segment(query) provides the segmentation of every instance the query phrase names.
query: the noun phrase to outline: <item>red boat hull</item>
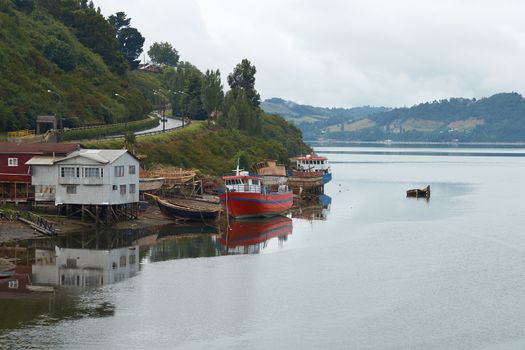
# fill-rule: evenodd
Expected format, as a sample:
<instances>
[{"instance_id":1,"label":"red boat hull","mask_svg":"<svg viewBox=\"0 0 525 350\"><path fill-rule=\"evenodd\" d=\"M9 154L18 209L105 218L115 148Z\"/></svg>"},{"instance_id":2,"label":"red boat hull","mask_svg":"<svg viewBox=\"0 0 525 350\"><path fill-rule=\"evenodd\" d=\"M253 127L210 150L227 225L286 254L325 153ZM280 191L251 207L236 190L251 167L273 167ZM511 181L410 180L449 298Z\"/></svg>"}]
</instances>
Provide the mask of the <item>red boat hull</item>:
<instances>
[{"instance_id":1,"label":"red boat hull","mask_svg":"<svg viewBox=\"0 0 525 350\"><path fill-rule=\"evenodd\" d=\"M293 194L290 190L289 192L275 193L266 193L234 192L227 192L220 195L220 201L227 214L235 218L262 217L267 217L282 214L291 208L293 204Z\"/></svg>"}]
</instances>

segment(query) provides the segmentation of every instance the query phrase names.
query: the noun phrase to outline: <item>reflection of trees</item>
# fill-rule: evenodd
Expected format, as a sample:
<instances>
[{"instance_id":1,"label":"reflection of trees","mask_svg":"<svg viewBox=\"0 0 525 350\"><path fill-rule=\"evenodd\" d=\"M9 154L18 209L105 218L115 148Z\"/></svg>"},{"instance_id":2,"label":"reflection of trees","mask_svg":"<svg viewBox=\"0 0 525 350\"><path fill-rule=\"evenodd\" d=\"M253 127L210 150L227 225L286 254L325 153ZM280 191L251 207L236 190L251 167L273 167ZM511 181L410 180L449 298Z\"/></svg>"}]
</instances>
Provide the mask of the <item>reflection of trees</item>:
<instances>
[{"instance_id":1,"label":"reflection of trees","mask_svg":"<svg viewBox=\"0 0 525 350\"><path fill-rule=\"evenodd\" d=\"M0 315L8 315L8 317L0 317L0 331L14 329L31 324L48 324L57 323L66 320L72 320L91 317L104 317L113 316L115 312L115 308L113 304L107 301L94 302L82 302L79 295L75 295L63 293L58 293L53 295L33 295L29 298L0 299ZM2 338L0 335L0 345Z\"/></svg>"},{"instance_id":2,"label":"reflection of trees","mask_svg":"<svg viewBox=\"0 0 525 350\"><path fill-rule=\"evenodd\" d=\"M149 257L152 262L186 258L211 257L220 255L216 245L215 238L213 235L199 235L195 236L184 236L176 237L159 241L157 244L151 247Z\"/></svg>"}]
</instances>

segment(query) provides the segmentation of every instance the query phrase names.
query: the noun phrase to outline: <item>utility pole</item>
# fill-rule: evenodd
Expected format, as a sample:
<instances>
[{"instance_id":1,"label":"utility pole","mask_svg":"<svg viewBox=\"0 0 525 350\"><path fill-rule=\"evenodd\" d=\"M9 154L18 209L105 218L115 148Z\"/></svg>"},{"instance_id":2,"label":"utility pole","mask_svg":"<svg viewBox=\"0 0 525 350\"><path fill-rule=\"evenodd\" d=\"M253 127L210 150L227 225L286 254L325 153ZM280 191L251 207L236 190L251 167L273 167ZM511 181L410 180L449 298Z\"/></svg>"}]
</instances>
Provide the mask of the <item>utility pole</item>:
<instances>
[{"instance_id":1,"label":"utility pole","mask_svg":"<svg viewBox=\"0 0 525 350\"><path fill-rule=\"evenodd\" d=\"M128 123L128 114L127 99L121 95L117 93L114 93L114 96L120 98L124 101L125 113L125 117L124 115L125 121L125 127L127 131Z\"/></svg>"}]
</instances>

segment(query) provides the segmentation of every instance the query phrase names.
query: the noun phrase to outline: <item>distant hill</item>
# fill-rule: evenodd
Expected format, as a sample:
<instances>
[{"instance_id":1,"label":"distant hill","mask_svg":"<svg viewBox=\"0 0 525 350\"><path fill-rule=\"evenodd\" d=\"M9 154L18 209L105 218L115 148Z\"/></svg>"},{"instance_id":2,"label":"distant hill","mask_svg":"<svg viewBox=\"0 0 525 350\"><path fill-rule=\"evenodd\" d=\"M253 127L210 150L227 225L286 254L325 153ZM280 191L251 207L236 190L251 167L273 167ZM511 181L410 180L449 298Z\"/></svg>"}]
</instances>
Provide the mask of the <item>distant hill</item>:
<instances>
[{"instance_id":1,"label":"distant hill","mask_svg":"<svg viewBox=\"0 0 525 350\"><path fill-rule=\"evenodd\" d=\"M329 117L311 123L303 129L303 123L298 124L305 134L306 139L323 139L365 141L379 141L388 139L396 141L413 141L446 142L450 141L471 142L525 142L525 99L518 93L500 93L487 98L479 99L452 98L444 100L423 103L407 108L388 109L356 118L350 117L346 119ZM373 111L373 107L365 107L369 111ZM301 109L293 108L290 110L295 112ZM294 117L299 120L300 113ZM285 105L294 105L286 101ZM283 105L278 103L272 103L278 106ZM282 115L287 118L292 117Z\"/></svg>"},{"instance_id":2,"label":"distant hill","mask_svg":"<svg viewBox=\"0 0 525 350\"><path fill-rule=\"evenodd\" d=\"M308 139L317 138L320 131L337 124L345 123L365 118L376 113L389 111L389 108L381 107L373 107L367 106L351 108L330 108L316 107L308 105L303 105L290 101L284 100L280 98L270 98L261 103L262 109L267 113L279 115L298 126L302 131L305 138Z\"/></svg>"},{"instance_id":3,"label":"distant hill","mask_svg":"<svg viewBox=\"0 0 525 350\"><path fill-rule=\"evenodd\" d=\"M55 1L13 0L1 0L0 5L0 132L21 129L34 129L37 115L59 114L65 118L63 126L76 126L98 123L111 123L121 121L127 116L131 119L141 118L151 109L151 105L140 91L119 50L113 28L101 14L93 8L82 6L80 1L67 0ZM119 94L123 98L116 98L115 93Z\"/></svg>"}]
</instances>

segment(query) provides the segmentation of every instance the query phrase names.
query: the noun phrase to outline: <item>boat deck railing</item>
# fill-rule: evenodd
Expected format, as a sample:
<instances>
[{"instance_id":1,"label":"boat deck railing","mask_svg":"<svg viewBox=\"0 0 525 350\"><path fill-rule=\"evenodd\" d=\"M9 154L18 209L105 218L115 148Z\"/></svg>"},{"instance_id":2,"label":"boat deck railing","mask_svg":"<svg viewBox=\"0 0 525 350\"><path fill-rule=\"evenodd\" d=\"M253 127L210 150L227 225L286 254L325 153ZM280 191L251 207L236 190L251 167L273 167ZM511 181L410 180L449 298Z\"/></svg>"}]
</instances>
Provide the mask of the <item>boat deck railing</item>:
<instances>
[{"instance_id":1,"label":"boat deck railing","mask_svg":"<svg viewBox=\"0 0 525 350\"><path fill-rule=\"evenodd\" d=\"M228 192L240 192L259 193L264 193L266 192L266 188L259 185L238 184L234 185L228 185L227 188Z\"/></svg>"}]
</instances>

